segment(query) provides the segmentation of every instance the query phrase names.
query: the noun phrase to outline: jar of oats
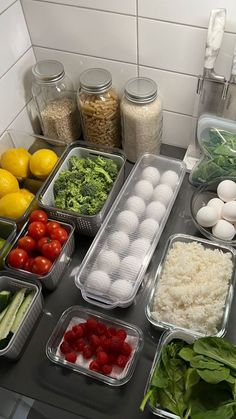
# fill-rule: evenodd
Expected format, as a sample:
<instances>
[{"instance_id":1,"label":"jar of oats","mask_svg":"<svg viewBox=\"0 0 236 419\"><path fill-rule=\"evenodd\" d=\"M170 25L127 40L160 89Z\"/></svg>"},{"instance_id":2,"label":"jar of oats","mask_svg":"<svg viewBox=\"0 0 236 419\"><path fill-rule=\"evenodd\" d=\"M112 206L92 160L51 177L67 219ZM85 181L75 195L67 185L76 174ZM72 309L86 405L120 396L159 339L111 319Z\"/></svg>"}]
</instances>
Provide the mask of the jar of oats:
<instances>
[{"instance_id":1,"label":"jar of oats","mask_svg":"<svg viewBox=\"0 0 236 419\"><path fill-rule=\"evenodd\" d=\"M72 83L65 73L62 63L54 60L45 60L37 62L33 67L32 72L33 76L32 91L33 96L41 126L44 135L52 139L64 141L66 144L76 140L80 137L81 132L79 111L78 110L75 91Z\"/></svg>"},{"instance_id":2,"label":"jar of oats","mask_svg":"<svg viewBox=\"0 0 236 419\"><path fill-rule=\"evenodd\" d=\"M162 107L162 102L157 93L157 85L152 79L141 77L136 77L128 81L125 86L124 94L122 98L120 106L121 112L122 138L122 143L124 151L129 161L134 162L144 153L159 154L161 145L163 118Z\"/></svg>"},{"instance_id":3,"label":"jar of oats","mask_svg":"<svg viewBox=\"0 0 236 419\"><path fill-rule=\"evenodd\" d=\"M120 126L120 121L119 98L115 90L112 86L112 78L110 72L104 69L95 68L93 69L89 69L83 72L80 77L80 87L78 93L78 103L80 111L82 124L82 128L84 139L89 142L110 147L118 147L121 145Z\"/></svg>"}]
</instances>

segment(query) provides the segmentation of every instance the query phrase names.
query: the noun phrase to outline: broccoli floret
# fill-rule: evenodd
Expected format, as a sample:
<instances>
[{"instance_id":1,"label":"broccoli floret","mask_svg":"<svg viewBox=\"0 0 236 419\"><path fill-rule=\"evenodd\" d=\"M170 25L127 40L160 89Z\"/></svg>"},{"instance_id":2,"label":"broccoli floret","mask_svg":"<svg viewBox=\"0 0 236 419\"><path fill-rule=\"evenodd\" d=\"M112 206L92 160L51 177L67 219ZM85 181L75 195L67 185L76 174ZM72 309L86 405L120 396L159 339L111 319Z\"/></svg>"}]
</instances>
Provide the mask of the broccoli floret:
<instances>
[{"instance_id":1,"label":"broccoli floret","mask_svg":"<svg viewBox=\"0 0 236 419\"><path fill-rule=\"evenodd\" d=\"M97 156L93 158L88 157L84 158L79 158L73 155L69 160L69 165L70 169L62 171L59 176L54 185L54 189L55 203L57 207L77 212L81 214L93 215L98 213L104 204L111 189L115 178L118 173L118 166L110 159L105 158L101 156Z\"/></svg>"}]
</instances>

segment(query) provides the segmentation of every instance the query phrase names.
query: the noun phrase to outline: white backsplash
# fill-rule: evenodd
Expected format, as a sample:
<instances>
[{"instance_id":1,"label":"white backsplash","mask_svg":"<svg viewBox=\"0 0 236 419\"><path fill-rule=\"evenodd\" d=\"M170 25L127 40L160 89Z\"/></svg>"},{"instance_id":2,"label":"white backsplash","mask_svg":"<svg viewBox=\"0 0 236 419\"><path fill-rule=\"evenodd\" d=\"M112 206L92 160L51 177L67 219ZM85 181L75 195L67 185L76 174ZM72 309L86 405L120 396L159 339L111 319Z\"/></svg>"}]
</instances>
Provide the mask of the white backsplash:
<instances>
[{"instance_id":1,"label":"white backsplash","mask_svg":"<svg viewBox=\"0 0 236 419\"><path fill-rule=\"evenodd\" d=\"M29 102L30 88L25 88L27 93L23 94L17 74L28 70L34 62L34 56L30 47L31 43L37 60L49 58L63 62L66 72L78 88L79 76L84 69L95 67L107 68L112 73L114 84L122 95L125 82L130 78L139 75L153 78L157 83L164 107L164 119L163 142L186 147L191 140L194 123L192 117L196 92L197 78L202 72L205 44L209 15L212 8L223 7L227 9L226 29L221 50L216 65L217 72L229 77L234 46L236 39L236 0L198 0L178 0L178 7L173 7L173 0L21 0L24 11L24 17L20 8L20 1L0 0L0 36L5 32L6 44L0 46L1 59L0 64L0 85L1 105L4 109L0 116L0 134L14 120L13 127L30 128L29 107L24 106ZM13 71L18 81L16 86L13 82L15 76L7 73ZM15 101L11 95L16 88ZM26 86L31 80L24 77ZM13 85L4 88L9 82ZM17 64L22 60L22 65Z\"/></svg>"}]
</instances>

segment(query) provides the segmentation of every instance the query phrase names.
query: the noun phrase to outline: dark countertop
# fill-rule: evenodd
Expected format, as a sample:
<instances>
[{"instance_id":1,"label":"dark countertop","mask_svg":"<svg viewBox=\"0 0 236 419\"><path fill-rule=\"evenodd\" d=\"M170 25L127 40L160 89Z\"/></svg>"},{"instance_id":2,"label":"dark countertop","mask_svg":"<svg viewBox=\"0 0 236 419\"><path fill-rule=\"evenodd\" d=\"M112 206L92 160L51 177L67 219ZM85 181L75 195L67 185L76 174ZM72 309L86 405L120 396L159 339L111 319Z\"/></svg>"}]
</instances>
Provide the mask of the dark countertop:
<instances>
[{"instance_id":1,"label":"dark countertop","mask_svg":"<svg viewBox=\"0 0 236 419\"><path fill-rule=\"evenodd\" d=\"M188 182L188 175L186 175L181 188L171 212L170 216L163 232L141 286L132 305L124 309L117 309L108 311L102 310L90 305L83 300L79 291L74 284L74 279L71 273L74 267L80 264L92 241L92 237L76 236L76 248L73 259L57 289L53 292L45 294L43 314L36 326L26 346L22 356L18 361L12 361L2 358L0 360L0 387L22 394L39 401L47 403L75 414L80 418L99 419L142 419L154 418L147 408L143 414L139 410L139 405L142 399L159 338L160 332L155 331L149 324L145 316L144 311L150 289L153 282L155 272L161 257L163 248L170 235L177 233L186 233L199 236L191 218L189 204L191 194L194 189ZM133 377L128 383L120 387L111 387L95 380L52 364L47 358L45 352L46 343L60 316L65 309L73 305L82 305L137 325L141 328L144 334L145 344L139 357ZM183 158L185 150L175 147L163 145L162 154L177 158ZM236 315L236 305L233 304L229 325L228 337L232 343L236 343L236 334L233 320ZM133 166L127 163L127 173Z\"/></svg>"}]
</instances>

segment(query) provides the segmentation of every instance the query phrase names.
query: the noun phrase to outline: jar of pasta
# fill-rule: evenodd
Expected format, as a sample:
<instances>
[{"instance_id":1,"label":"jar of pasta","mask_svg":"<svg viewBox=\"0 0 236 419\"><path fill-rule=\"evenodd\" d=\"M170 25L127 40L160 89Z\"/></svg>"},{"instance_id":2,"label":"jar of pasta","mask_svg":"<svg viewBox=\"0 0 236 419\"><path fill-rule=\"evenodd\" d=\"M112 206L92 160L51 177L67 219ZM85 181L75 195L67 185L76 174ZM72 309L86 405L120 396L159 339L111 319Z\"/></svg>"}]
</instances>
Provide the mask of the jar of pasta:
<instances>
[{"instance_id":1,"label":"jar of pasta","mask_svg":"<svg viewBox=\"0 0 236 419\"><path fill-rule=\"evenodd\" d=\"M65 73L63 64L55 60L43 60L36 63L32 68L33 79L32 86L32 92L42 130L44 135L55 140L60 140L69 143L78 139L81 133L79 112L77 107L76 94L71 81Z\"/></svg>"},{"instance_id":2,"label":"jar of pasta","mask_svg":"<svg viewBox=\"0 0 236 419\"><path fill-rule=\"evenodd\" d=\"M128 80L125 86L124 94L122 98L120 106L121 112L122 136L122 143L124 151L129 161L134 162L144 153L159 154L161 145L163 118L162 109L162 102L157 93L157 86L155 82L149 78L139 77Z\"/></svg>"},{"instance_id":3,"label":"jar of pasta","mask_svg":"<svg viewBox=\"0 0 236 419\"><path fill-rule=\"evenodd\" d=\"M120 122L119 99L117 94L112 85L112 78L110 72L104 69L95 68L93 69L89 69L83 72L80 77L80 85L77 97L81 116L82 128L84 139L89 142L110 147L119 147L121 143L120 130Z\"/></svg>"}]
</instances>

